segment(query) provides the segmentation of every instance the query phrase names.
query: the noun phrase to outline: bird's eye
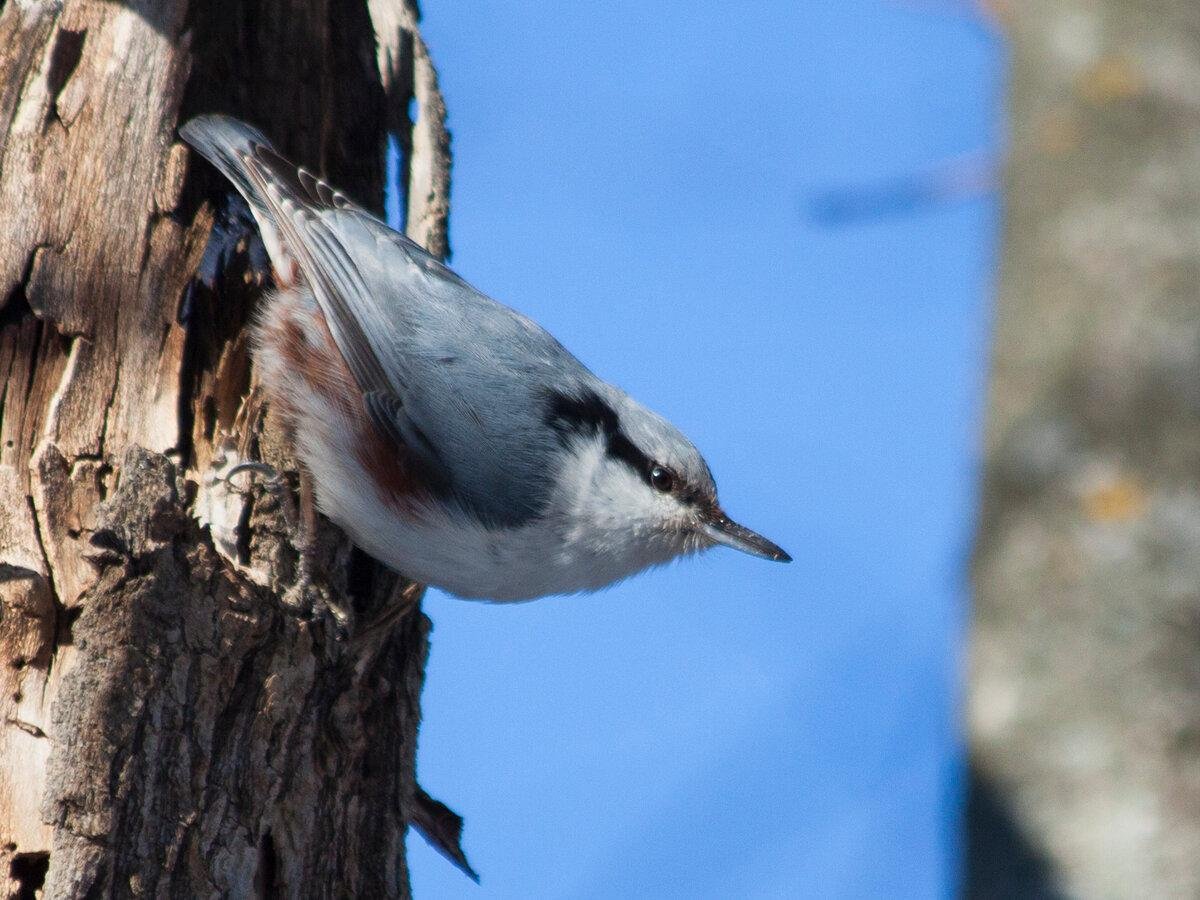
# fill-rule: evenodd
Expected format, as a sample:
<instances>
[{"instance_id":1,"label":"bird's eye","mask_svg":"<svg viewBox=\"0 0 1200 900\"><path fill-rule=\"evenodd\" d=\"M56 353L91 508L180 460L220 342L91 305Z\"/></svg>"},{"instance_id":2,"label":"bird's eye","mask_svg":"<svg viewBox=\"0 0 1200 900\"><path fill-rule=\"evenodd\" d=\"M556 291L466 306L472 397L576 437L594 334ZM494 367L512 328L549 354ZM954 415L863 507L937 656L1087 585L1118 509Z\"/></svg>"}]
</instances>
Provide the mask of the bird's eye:
<instances>
[{"instance_id":1,"label":"bird's eye","mask_svg":"<svg viewBox=\"0 0 1200 900\"><path fill-rule=\"evenodd\" d=\"M668 493L673 490L676 484L676 478L673 472L669 469L660 465L655 465L650 469L649 476L649 482L653 488L663 493Z\"/></svg>"}]
</instances>

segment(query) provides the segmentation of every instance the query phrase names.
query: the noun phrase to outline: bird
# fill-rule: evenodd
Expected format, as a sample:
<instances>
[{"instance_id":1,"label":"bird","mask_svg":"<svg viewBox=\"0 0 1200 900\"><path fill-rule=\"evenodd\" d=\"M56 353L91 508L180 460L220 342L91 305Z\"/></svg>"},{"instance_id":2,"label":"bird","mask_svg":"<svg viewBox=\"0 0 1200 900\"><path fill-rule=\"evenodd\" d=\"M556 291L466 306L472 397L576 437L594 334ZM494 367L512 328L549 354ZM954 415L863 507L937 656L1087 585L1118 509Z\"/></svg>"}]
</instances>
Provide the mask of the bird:
<instances>
[{"instance_id":1,"label":"bird","mask_svg":"<svg viewBox=\"0 0 1200 900\"><path fill-rule=\"evenodd\" d=\"M505 602L596 590L654 566L720 545L775 561L792 561L779 546L729 518L719 504L715 481L701 453L675 426L590 370L536 322L478 291L424 249L306 169L288 162L258 129L230 116L209 113L181 126L179 135L224 175L249 206L269 257L277 287L260 305L252 331L252 351L263 392L288 425L297 458L311 478L316 507L366 553L408 578L464 598Z\"/></svg>"}]
</instances>

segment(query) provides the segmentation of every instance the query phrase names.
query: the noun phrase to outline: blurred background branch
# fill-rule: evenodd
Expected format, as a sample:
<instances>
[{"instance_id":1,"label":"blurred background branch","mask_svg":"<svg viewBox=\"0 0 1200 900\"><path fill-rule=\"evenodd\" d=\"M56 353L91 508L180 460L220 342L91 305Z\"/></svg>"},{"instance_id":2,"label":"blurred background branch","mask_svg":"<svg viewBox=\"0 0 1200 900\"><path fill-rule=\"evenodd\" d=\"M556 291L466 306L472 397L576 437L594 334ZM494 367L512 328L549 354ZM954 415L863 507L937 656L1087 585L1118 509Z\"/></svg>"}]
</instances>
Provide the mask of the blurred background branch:
<instances>
[{"instance_id":1,"label":"blurred background branch","mask_svg":"<svg viewBox=\"0 0 1200 900\"><path fill-rule=\"evenodd\" d=\"M1000 163L990 152L966 155L949 161L927 171L907 174L866 185L838 188L816 194L809 202L808 213L816 223L828 226L850 225L857 222L913 213L931 205L963 199L973 199L996 190Z\"/></svg>"}]
</instances>

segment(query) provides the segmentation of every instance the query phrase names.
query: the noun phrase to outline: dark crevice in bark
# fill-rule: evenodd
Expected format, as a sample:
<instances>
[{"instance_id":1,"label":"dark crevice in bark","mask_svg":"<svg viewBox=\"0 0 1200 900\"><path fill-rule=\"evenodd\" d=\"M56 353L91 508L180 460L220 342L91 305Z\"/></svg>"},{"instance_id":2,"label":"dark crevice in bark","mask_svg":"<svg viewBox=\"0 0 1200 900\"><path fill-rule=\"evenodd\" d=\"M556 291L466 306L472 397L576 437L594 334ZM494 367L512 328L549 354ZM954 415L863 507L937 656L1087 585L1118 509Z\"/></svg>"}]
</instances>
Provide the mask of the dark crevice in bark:
<instances>
[{"instance_id":1,"label":"dark crevice in bark","mask_svg":"<svg viewBox=\"0 0 1200 900\"><path fill-rule=\"evenodd\" d=\"M202 406L203 419L202 422L202 434L206 440L212 440L215 434L217 415L217 411L214 398L210 396L204 399Z\"/></svg>"},{"instance_id":2,"label":"dark crevice in bark","mask_svg":"<svg viewBox=\"0 0 1200 900\"><path fill-rule=\"evenodd\" d=\"M34 900L39 897L49 865L50 854L46 852L31 852L29 853L18 853L13 856L10 865L10 877L16 888L12 895L15 900Z\"/></svg>"},{"instance_id":3,"label":"dark crevice in bark","mask_svg":"<svg viewBox=\"0 0 1200 900\"><path fill-rule=\"evenodd\" d=\"M33 531L45 565L47 574L46 581L50 590L55 609L61 609L61 604L55 584L53 569L43 541L41 525L39 521L37 510L32 497L28 496L26 498L28 509L34 525Z\"/></svg>"},{"instance_id":4,"label":"dark crevice in bark","mask_svg":"<svg viewBox=\"0 0 1200 900\"><path fill-rule=\"evenodd\" d=\"M272 898L278 895L278 863L277 852L272 834L268 828L262 835L259 845L259 864L255 879L255 888L259 897L266 898Z\"/></svg>"},{"instance_id":5,"label":"dark crevice in bark","mask_svg":"<svg viewBox=\"0 0 1200 900\"><path fill-rule=\"evenodd\" d=\"M51 246L47 243L37 242L30 248L19 279L16 284L8 299L12 299L18 296L26 303L33 315L38 315L37 311L32 309L29 303L27 290L39 255Z\"/></svg>"},{"instance_id":6,"label":"dark crevice in bark","mask_svg":"<svg viewBox=\"0 0 1200 900\"><path fill-rule=\"evenodd\" d=\"M4 303L0 305L0 328L19 323L26 318L36 318L36 314L29 304L24 289L27 280L34 256L31 252L25 274L18 285L12 290Z\"/></svg>"},{"instance_id":7,"label":"dark crevice in bark","mask_svg":"<svg viewBox=\"0 0 1200 900\"><path fill-rule=\"evenodd\" d=\"M247 500L243 508L237 524L237 530L236 551L239 563L243 565L249 565L251 561L252 542L251 544L252 533L251 522L255 512L255 494L250 490L247 494Z\"/></svg>"},{"instance_id":8,"label":"dark crevice in bark","mask_svg":"<svg viewBox=\"0 0 1200 900\"><path fill-rule=\"evenodd\" d=\"M48 91L50 95L43 130L55 121L60 121L58 113L58 98L80 62L87 31L73 31L63 28L58 31L53 45L46 79Z\"/></svg>"},{"instance_id":9,"label":"dark crevice in bark","mask_svg":"<svg viewBox=\"0 0 1200 900\"><path fill-rule=\"evenodd\" d=\"M63 609L59 609L56 622L55 639L55 647L68 646L73 643L73 627L82 610L79 606Z\"/></svg>"},{"instance_id":10,"label":"dark crevice in bark","mask_svg":"<svg viewBox=\"0 0 1200 900\"><path fill-rule=\"evenodd\" d=\"M39 347L41 343L43 325L29 305L23 289L27 276L14 291L5 305L0 308L0 332L9 327L19 329L27 323L32 323L33 333L28 341L31 347ZM21 398L27 398L32 390L39 354L34 354L30 359L29 365L24 384L20 386ZM0 391L0 423L4 420L11 390L11 385L8 391ZM10 379L10 372L2 373L7 383ZM15 364L16 357L12 359Z\"/></svg>"}]
</instances>

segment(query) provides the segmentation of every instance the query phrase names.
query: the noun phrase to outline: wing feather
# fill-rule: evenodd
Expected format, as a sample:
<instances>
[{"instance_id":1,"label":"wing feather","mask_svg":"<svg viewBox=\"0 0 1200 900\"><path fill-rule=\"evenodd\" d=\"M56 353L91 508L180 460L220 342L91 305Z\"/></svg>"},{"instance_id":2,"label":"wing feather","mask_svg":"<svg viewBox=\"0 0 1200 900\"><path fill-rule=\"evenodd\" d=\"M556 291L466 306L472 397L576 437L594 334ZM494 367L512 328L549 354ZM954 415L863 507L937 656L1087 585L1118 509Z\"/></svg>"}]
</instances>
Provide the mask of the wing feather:
<instances>
[{"instance_id":1,"label":"wing feather","mask_svg":"<svg viewBox=\"0 0 1200 900\"><path fill-rule=\"evenodd\" d=\"M551 430L545 427L546 403L553 392L605 387L554 339L530 320L480 293L410 239L390 228L305 169L296 168L273 150L259 131L225 116L201 116L182 127L181 134L232 180L249 203L261 230L278 238L267 247L306 282L323 314L335 344L361 394L364 412L380 435L426 469L424 480L487 523L519 525L537 514L547 502L560 450Z\"/></svg>"},{"instance_id":2,"label":"wing feather","mask_svg":"<svg viewBox=\"0 0 1200 900\"><path fill-rule=\"evenodd\" d=\"M246 171L255 182L286 243L300 261L302 271L325 317L335 341L362 392L394 392L394 387L354 312L355 305L363 306L370 303L367 287L352 259L318 215L298 203L285 193L287 189L273 178L273 170L264 165L256 154L244 154L242 161Z\"/></svg>"}]
</instances>

